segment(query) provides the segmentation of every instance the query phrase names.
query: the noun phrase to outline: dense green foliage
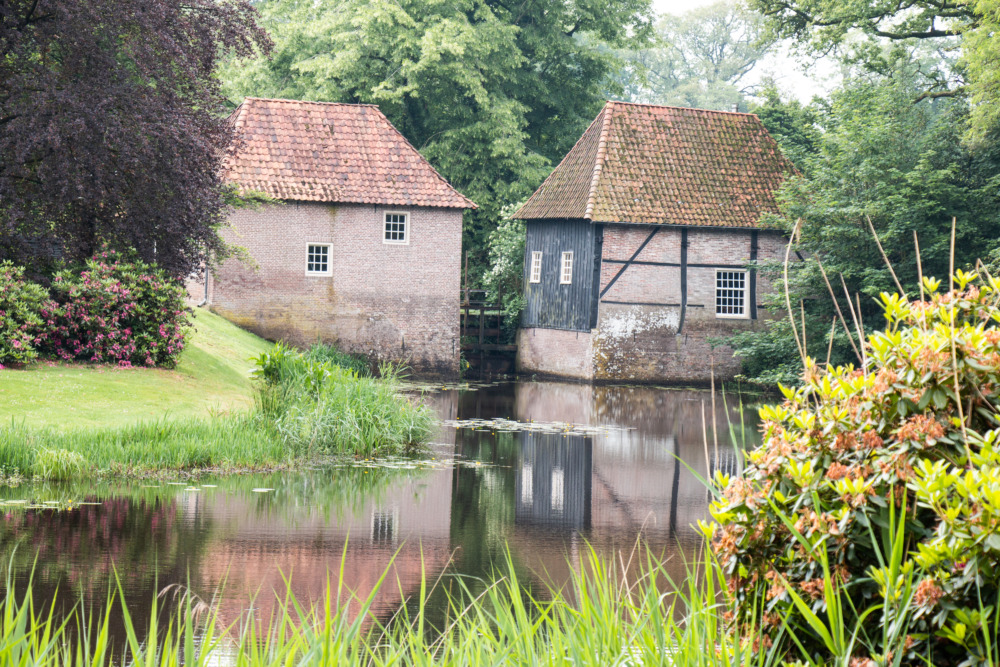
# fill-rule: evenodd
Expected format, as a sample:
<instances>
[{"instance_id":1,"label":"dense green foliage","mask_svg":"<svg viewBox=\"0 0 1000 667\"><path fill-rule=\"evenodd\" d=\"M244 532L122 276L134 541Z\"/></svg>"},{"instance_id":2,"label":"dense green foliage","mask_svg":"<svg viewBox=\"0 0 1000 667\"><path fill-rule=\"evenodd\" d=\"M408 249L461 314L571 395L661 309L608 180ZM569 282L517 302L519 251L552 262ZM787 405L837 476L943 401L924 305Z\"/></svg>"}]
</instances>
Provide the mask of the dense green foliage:
<instances>
[{"instance_id":1,"label":"dense green foliage","mask_svg":"<svg viewBox=\"0 0 1000 667\"><path fill-rule=\"evenodd\" d=\"M731 111L737 105L744 111L748 91L747 76L773 45L773 40L766 39L762 17L732 0L720 0L714 4L689 11L682 16L664 15L656 23L654 44L646 48L630 51L624 54L627 65L622 75L625 86L625 96L629 101Z\"/></svg>"},{"instance_id":2,"label":"dense green foliage","mask_svg":"<svg viewBox=\"0 0 1000 667\"><path fill-rule=\"evenodd\" d=\"M822 133L818 125L819 118L824 109L811 105L804 105L797 100L783 101L779 92L774 86L768 86L761 93L750 109L762 122L770 135L779 145L784 155L788 158L801 170L808 167L808 158L818 150L821 143Z\"/></svg>"},{"instance_id":3,"label":"dense green foliage","mask_svg":"<svg viewBox=\"0 0 1000 667\"><path fill-rule=\"evenodd\" d=\"M860 656L899 665L953 665L996 664L1000 621L1000 355L1000 281L957 272L955 292L939 292L940 281L925 278L923 287L929 299L909 301L896 295L881 295L887 327L869 337L863 348L868 363L859 371L852 366L824 367L808 361L800 389L785 389L785 403L761 409L765 444L749 454L745 474L730 481L718 475L726 496L712 505L712 515L722 526L710 529L740 612L737 629L760 620L754 610L763 605L767 639L778 642L789 626L801 629L798 639L818 664L841 658L824 635L808 631L815 624L808 611L836 623L840 613L869 654ZM882 603L888 587L902 597L898 607ZM885 644L888 634L905 640L904 652Z\"/></svg>"},{"instance_id":4,"label":"dense green foliage","mask_svg":"<svg viewBox=\"0 0 1000 667\"><path fill-rule=\"evenodd\" d=\"M24 275L24 268L16 266L9 262L0 262L0 369L5 364L22 364L30 362L37 357L36 343L44 324L41 313L49 300L47 291L41 286L26 279Z\"/></svg>"},{"instance_id":5,"label":"dense green foliage","mask_svg":"<svg viewBox=\"0 0 1000 667\"><path fill-rule=\"evenodd\" d=\"M973 106L971 132L972 140L981 141L1000 129L1000 0L977 0L969 3L976 13L978 21L975 27L966 31L963 36L963 61L967 69L969 83L968 88Z\"/></svg>"},{"instance_id":6,"label":"dense green foliage","mask_svg":"<svg viewBox=\"0 0 1000 667\"><path fill-rule=\"evenodd\" d=\"M316 343L303 353L303 358L308 362L326 363L349 370L360 376L371 376L371 364L367 358L362 355L345 353L330 344Z\"/></svg>"},{"instance_id":7,"label":"dense green foliage","mask_svg":"<svg viewBox=\"0 0 1000 667\"><path fill-rule=\"evenodd\" d=\"M499 303L503 314L502 326L504 341L513 342L520 323L520 317L525 305L524 283L526 230L524 222L515 220L505 216L489 235L488 256L489 269L485 274L483 279L484 287L487 291L487 302Z\"/></svg>"},{"instance_id":8,"label":"dense green foliage","mask_svg":"<svg viewBox=\"0 0 1000 667\"><path fill-rule=\"evenodd\" d=\"M968 266L989 255L1000 239L1000 203L997 185L1000 178L1000 148L996 143L970 147L962 143L969 112L966 102L954 98L913 102L918 83L904 71L889 78L873 75L852 77L824 106L812 110L817 125L810 127L803 109L792 104L783 111L773 100L763 116L766 123L783 126L777 138L787 141L803 175L789 180L779 193L780 215L764 221L790 234L799 219L802 226L792 254L789 290L797 321L804 308L809 354L824 360L836 309L816 260L823 264L850 330L855 331L840 275L864 326L876 325L881 313L875 300L880 292L895 288L869 227L869 218L906 292L916 292L918 271L913 234L918 233L924 274L946 275L949 270L949 243L952 218L957 216L956 266ZM798 375L797 355L787 316L769 322L763 332L741 334L732 341L747 376L767 382L794 382ZM836 363L858 360L840 323L836 329L832 359ZM787 312L782 288L766 297L771 309L783 315ZM777 263L760 267L775 285L782 286L781 267Z\"/></svg>"},{"instance_id":9,"label":"dense green foliage","mask_svg":"<svg viewBox=\"0 0 1000 667\"><path fill-rule=\"evenodd\" d=\"M620 47L643 42L650 29L649 0L582 2L530 0L461 0L454 2L347 0L340 2L313 2L309 0L268 0L258 4L263 24L276 42L271 60L234 61L222 74L228 95L236 102L246 95L327 101L376 103L393 123L449 181L481 207L467 216L464 243L476 268L484 262L487 232L494 226L503 207L529 196L554 162L560 160L599 111L617 68L617 56L605 46Z\"/></svg>"},{"instance_id":10,"label":"dense green foliage","mask_svg":"<svg viewBox=\"0 0 1000 667\"><path fill-rule=\"evenodd\" d=\"M766 16L769 33L773 38L793 38L808 51L816 55L836 53L846 61L883 74L892 74L895 60L921 43L937 57L921 70L922 88L914 97L970 95L974 103L969 134L973 139L981 140L999 129L1000 71L997 46L1000 23L1000 4L995 0L949 1L935 0L918 0L902 3L891 0L750 0L749 6ZM959 62L953 62L956 55L961 55Z\"/></svg>"}]
</instances>

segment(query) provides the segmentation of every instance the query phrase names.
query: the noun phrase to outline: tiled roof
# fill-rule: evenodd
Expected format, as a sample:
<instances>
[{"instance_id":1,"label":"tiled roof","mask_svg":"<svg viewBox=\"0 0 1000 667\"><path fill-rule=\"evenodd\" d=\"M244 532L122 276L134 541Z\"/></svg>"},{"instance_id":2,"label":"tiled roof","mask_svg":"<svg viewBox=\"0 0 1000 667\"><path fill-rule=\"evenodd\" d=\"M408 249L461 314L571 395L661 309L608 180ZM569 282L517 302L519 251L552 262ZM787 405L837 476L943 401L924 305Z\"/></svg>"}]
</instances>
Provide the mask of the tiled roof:
<instances>
[{"instance_id":1,"label":"tiled roof","mask_svg":"<svg viewBox=\"0 0 1000 667\"><path fill-rule=\"evenodd\" d=\"M225 178L245 189L261 191L275 198L288 200L461 208L475 208L475 204L452 187L402 135L374 105L326 103L255 98L249 97L241 104L230 118L237 136L234 151L224 160Z\"/></svg>"},{"instance_id":2,"label":"tiled roof","mask_svg":"<svg viewBox=\"0 0 1000 667\"><path fill-rule=\"evenodd\" d=\"M651 223L702 226L755 227L762 212L777 212L774 192L786 177L795 171L757 117L751 114L615 102L608 102L574 147L514 216L521 219L586 219L596 222Z\"/></svg>"}]
</instances>

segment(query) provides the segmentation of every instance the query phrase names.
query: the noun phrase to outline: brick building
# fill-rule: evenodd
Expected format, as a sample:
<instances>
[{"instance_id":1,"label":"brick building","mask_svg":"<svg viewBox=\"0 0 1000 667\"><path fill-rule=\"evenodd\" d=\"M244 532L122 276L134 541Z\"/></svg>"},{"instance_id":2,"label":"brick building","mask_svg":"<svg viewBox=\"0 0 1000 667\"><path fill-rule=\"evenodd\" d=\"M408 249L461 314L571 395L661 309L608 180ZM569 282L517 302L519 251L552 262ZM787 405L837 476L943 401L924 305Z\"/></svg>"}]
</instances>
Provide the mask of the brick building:
<instances>
[{"instance_id":1,"label":"brick building","mask_svg":"<svg viewBox=\"0 0 1000 667\"><path fill-rule=\"evenodd\" d=\"M374 105L324 103L247 98L232 116L237 148L224 162L227 178L244 190L261 191L280 201L257 209L234 209L225 239L246 250L251 261L226 260L200 287L211 309L239 325L270 339L306 345L319 341L333 343L345 351L406 363L417 375L453 377L459 374L459 309L462 214L476 205L449 185Z\"/></svg>"},{"instance_id":2,"label":"brick building","mask_svg":"<svg viewBox=\"0 0 1000 667\"><path fill-rule=\"evenodd\" d=\"M609 101L579 141L515 216L526 221L525 293L527 302L518 339L518 370L524 372L594 381L697 382L729 377L739 372L739 362L727 346L713 347L709 340L759 326L760 296L767 289L750 262L783 257L784 240L779 233L756 228L762 213L778 211L773 193L794 169L755 115Z\"/></svg>"}]
</instances>

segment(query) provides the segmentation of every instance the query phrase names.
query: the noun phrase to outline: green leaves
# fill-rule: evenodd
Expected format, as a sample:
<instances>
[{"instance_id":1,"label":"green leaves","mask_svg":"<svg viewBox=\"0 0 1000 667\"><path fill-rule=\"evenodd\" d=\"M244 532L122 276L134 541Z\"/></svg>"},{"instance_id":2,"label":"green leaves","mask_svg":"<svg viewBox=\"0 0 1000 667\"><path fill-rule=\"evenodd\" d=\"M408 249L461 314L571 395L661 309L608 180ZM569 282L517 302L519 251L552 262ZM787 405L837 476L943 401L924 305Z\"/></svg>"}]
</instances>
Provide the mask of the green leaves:
<instances>
[{"instance_id":1,"label":"green leaves","mask_svg":"<svg viewBox=\"0 0 1000 667\"><path fill-rule=\"evenodd\" d=\"M862 372L849 367L809 367L797 388L782 388L784 403L761 408L765 445L748 454L744 475L730 479L723 497L711 505L711 514L720 525L701 529L713 538L719 558L728 566L739 606L766 595L770 612L787 615L784 627L800 650L822 664L845 664L860 646L880 664L975 665L996 654L996 628L986 624L1000 593L1000 331L995 327L1000 286L971 272L955 272L955 292L939 293L940 281L925 279L929 301L911 301L885 291L879 296L890 329L868 337L869 363ZM856 627L854 636L841 630Z\"/></svg>"}]
</instances>

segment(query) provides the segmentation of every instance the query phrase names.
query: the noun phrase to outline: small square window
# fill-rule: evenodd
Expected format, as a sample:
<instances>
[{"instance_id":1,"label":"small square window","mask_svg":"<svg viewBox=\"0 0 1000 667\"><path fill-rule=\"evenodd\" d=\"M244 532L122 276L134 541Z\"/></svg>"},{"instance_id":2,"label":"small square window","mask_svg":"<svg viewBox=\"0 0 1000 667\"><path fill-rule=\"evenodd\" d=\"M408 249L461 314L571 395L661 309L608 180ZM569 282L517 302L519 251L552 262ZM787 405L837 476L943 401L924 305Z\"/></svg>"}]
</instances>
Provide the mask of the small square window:
<instances>
[{"instance_id":1,"label":"small square window","mask_svg":"<svg viewBox=\"0 0 1000 667\"><path fill-rule=\"evenodd\" d=\"M561 259L560 284L572 284L573 260L573 251L567 251L561 253Z\"/></svg>"},{"instance_id":2,"label":"small square window","mask_svg":"<svg viewBox=\"0 0 1000 667\"><path fill-rule=\"evenodd\" d=\"M716 313L718 317L744 317L746 312L745 302L746 298L746 271L726 271L718 270L716 274Z\"/></svg>"},{"instance_id":3,"label":"small square window","mask_svg":"<svg viewBox=\"0 0 1000 667\"><path fill-rule=\"evenodd\" d=\"M532 283L540 283L542 260L543 253L540 251L532 251L531 258L529 282Z\"/></svg>"},{"instance_id":4,"label":"small square window","mask_svg":"<svg viewBox=\"0 0 1000 667\"><path fill-rule=\"evenodd\" d=\"M408 229L407 231L408 215L405 213L385 213L384 235L383 242L389 244L408 244Z\"/></svg>"},{"instance_id":5,"label":"small square window","mask_svg":"<svg viewBox=\"0 0 1000 667\"><path fill-rule=\"evenodd\" d=\"M332 274L330 258L330 254L331 244L313 244L311 243L307 245L307 252L306 275L323 275L328 276Z\"/></svg>"}]
</instances>

